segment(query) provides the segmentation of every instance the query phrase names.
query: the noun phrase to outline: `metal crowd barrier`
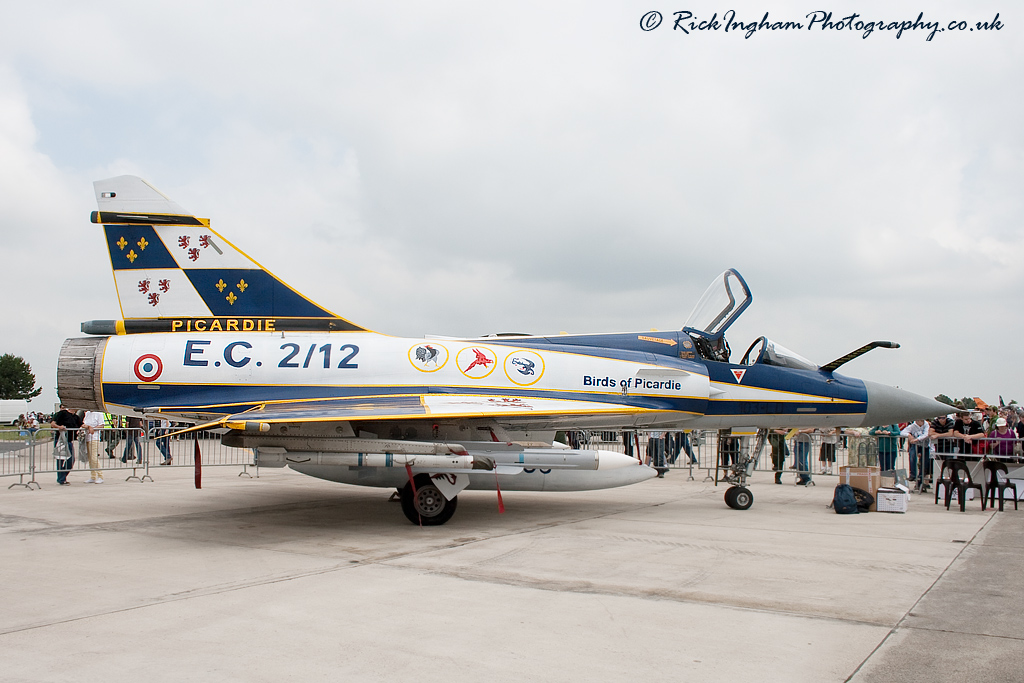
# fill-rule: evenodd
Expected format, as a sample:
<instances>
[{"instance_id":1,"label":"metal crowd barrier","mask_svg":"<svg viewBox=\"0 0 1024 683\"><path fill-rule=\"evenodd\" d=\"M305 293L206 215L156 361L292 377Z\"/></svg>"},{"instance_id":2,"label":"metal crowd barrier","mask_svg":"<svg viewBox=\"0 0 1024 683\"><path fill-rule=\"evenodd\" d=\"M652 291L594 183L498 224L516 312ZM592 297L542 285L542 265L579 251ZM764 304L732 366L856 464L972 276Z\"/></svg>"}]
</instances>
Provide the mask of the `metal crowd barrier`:
<instances>
[{"instance_id":1,"label":"metal crowd barrier","mask_svg":"<svg viewBox=\"0 0 1024 683\"><path fill-rule=\"evenodd\" d=\"M635 455L645 462L666 471L686 470L691 481L703 471L705 481L717 481L728 462L739 454L749 454L755 446L757 435L722 433L711 429L667 432L635 431L571 431L564 434L571 447L603 449ZM241 466L239 476L253 477L248 468L259 469L251 449L224 446L217 430L164 439L162 445L155 437L164 432L158 429L111 428L102 430L99 469L105 472L127 473L126 480L152 481L152 469L164 467L194 467L195 444L198 440L203 467ZM822 450L824 433L817 431L806 436L809 443L807 463L797 463L795 437L785 439L787 450L784 465L778 470L774 469L769 442L765 444L755 464L755 470L774 471L813 481L815 476L837 475L841 466L879 466L879 437L848 432L834 437L834 460L824 460L830 449ZM55 429L41 428L34 435L18 429L0 430L0 477L18 477L9 487L40 488L37 475L58 473L53 451ZM953 438L951 453L938 453L934 442L930 450L931 465L925 475L934 477L935 459L945 457L981 458L984 451L988 458L1024 463L1024 440L978 439L979 447L961 455ZM74 449L75 461L71 472L89 471L83 430L67 430ZM915 474L906 437L894 437L898 442L892 470Z\"/></svg>"},{"instance_id":2,"label":"metal crowd barrier","mask_svg":"<svg viewBox=\"0 0 1024 683\"><path fill-rule=\"evenodd\" d=\"M17 486L30 489L41 486L35 480L35 453L40 444L53 443L47 441L47 435L41 430L31 433L25 429L0 430L0 477L18 477L19 481L11 484L7 488L13 488Z\"/></svg>"},{"instance_id":3,"label":"metal crowd barrier","mask_svg":"<svg viewBox=\"0 0 1024 683\"><path fill-rule=\"evenodd\" d=\"M942 457L980 457L983 450L988 459L1000 459L1024 463L1024 440L980 439L973 443L982 445L963 455L955 444L949 453L938 453L933 439L929 449L923 477L916 476L921 465L918 452L911 455L908 437L891 437L861 434L851 429L841 434L824 434L819 431L806 435L809 445L806 465L797 462L796 436L786 439L785 465L776 471L771 456L771 446L766 441L754 469L805 478L813 483L814 477L837 476L841 466L861 467L891 465L884 471L903 474L911 480L917 478L934 478L935 460ZM669 438L665 438L665 432L566 432L568 443L577 447L601 449L637 455L646 463L669 470L687 470L690 480L703 471L705 481L717 481L716 476L738 453L749 454L755 446L756 434L742 434L720 433L715 430L691 430L686 432L668 432ZM884 449L880 459L879 442L886 446L885 439L896 440L894 456L886 456L892 450ZM823 444L830 444L832 448L822 449ZM1000 448L1009 453L995 453Z\"/></svg>"},{"instance_id":4,"label":"metal crowd barrier","mask_svg":"<svg viewBox=\"0 0 1024 683\"><path fill-rule=\"evenodd\" d=\"M222 444L220 434L215 432L202 432L164 439L162 445L155 437L163 432L154 429L104 428L101 433L98 469L105 473L126 473L126 480L152 481L152 469L164 467L194 467L195 446L198 441L202 467L234 466L243 468L238 476L254 476L248 470L254 467L257 478L259 473L252 449L228 447ZM0 430L0 478L17 476L18 480L7 487L41 488L37 475L58 473L57 462L54 456L54 434L58 431L44 427L31 437L21 435L21 430ZM89 472L85 429L66 430L69 446L73 449L74 459L70 474Z\"/></svg>"}]
</instances>

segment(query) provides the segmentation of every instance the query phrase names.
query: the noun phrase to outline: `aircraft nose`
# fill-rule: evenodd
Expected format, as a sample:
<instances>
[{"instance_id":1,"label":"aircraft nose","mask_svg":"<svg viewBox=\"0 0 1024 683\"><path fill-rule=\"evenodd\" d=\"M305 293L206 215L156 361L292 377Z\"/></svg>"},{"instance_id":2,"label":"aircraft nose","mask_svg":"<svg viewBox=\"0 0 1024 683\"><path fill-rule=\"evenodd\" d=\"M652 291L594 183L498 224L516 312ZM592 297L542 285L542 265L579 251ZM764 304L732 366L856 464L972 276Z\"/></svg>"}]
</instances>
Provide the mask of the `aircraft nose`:
<instances>
[{"instance_id":1,"label":"aircraft nose","mask_svg":"<svg viewBox=\"0 0 1024 683\"><path fill-rule=\"evenodd\" d=\"M900 389L869 381L864 381L868 399L866 413L860 426L867 427L913 421L917 419L925 419L948 413L952 410L950 406L930 398Z\"/></svg>"}]
</instances>

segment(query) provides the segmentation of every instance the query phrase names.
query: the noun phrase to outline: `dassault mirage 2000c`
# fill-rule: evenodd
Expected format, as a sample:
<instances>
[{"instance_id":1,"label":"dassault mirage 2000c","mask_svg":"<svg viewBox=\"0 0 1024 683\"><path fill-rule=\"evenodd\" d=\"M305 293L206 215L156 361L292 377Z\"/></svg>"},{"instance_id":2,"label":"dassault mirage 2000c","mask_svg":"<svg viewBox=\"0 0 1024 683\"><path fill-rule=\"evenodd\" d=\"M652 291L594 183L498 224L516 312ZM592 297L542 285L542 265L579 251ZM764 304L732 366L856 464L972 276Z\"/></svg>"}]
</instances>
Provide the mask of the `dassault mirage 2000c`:
<instances>
[{"instance_id":1,"label":"dassault mirage 2000c","mask_svg":"<svg viewBox=\"0 0 1024 683\"><path fill-rule=\"evenodd\" d=\"M733 465L726 503L746 510L754 499L745 485L768 428L878 425L943 414L948 408L926 397L835 373L837 367L876 346L898 346L878 341L820 367L764 337L754 341L738 363L732 363L724 334L752 300L740 273L729 269L713 282L681 331L558 336L502 335L477 338L397 338L372 332L326 310L287 286L216 232L140 178L123 176L94 183L98 206L91 222L102 224L122 313L120 320L95 320L81 324L88 337L65 340L58 362L58 393L67 405L118 414L173 417L198 424L191 429L226 428L224 444L254 449L259 466L287 466L307 475L343 483L399 489L404 513L413 523L442 524L452 516L462 489L569 491L615 487L647 480L657 473L633 457L609 451L560 448L552 441L558 429L718 429L741 426L759 428L758 446Z\"/></svg>"}]
</instances>

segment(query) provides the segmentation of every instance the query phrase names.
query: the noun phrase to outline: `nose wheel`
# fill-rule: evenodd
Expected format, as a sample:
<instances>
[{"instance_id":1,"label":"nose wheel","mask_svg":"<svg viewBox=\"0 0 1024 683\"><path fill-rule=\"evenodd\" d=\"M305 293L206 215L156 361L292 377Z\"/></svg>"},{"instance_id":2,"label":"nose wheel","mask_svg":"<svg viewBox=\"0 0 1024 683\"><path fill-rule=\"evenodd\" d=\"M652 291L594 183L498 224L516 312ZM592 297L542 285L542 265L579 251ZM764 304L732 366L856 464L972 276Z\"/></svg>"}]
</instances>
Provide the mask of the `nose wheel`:
<instances>
[{"instance_id":1,"label":"nose wheel","mask_svg":"<svg viewBox=\"0 0 1024 683\"><path fill-rule=\"evenodd\" d=\"M747 510L752 506L753 500L753 495L747 488L740 486L733 486L726 490L724 498L727 505L731 508L738 510Z\"/></svg>"}]
</instances>

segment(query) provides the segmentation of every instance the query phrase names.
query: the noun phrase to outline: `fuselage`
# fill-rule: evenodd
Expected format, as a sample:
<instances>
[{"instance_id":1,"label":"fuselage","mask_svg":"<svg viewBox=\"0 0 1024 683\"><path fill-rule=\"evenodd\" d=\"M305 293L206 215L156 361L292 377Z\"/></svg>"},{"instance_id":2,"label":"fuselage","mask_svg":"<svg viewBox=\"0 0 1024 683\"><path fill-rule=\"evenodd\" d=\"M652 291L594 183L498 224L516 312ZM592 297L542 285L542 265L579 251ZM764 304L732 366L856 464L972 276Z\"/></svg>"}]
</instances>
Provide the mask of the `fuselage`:
<instances>
[{"instance_id":1,"label":"fuselage","mask_svg":"<svg viewBox=\"0 0 1024 683\"><path fill-rule=\"evenodd\" d=\"M193 418L234 413L273 402L368 396L426 395L441 400L444 396L462 395L545 398L621 406L624 411L544 419L549 426L605 426L611 428L715 428L737 426L769 427L861 425L869 398L864 382L837 374L759 364L743 365L700 359L685 332L661 332L468 339L425 339L393 337L369 332L256 332L183 329L177 332L115 335L78 340L94 344L96 357L91 384L98 389L103 411L117 413L157 412ZM68 369L63 352L61 367Z\"/></svg>"}]
</instances>

